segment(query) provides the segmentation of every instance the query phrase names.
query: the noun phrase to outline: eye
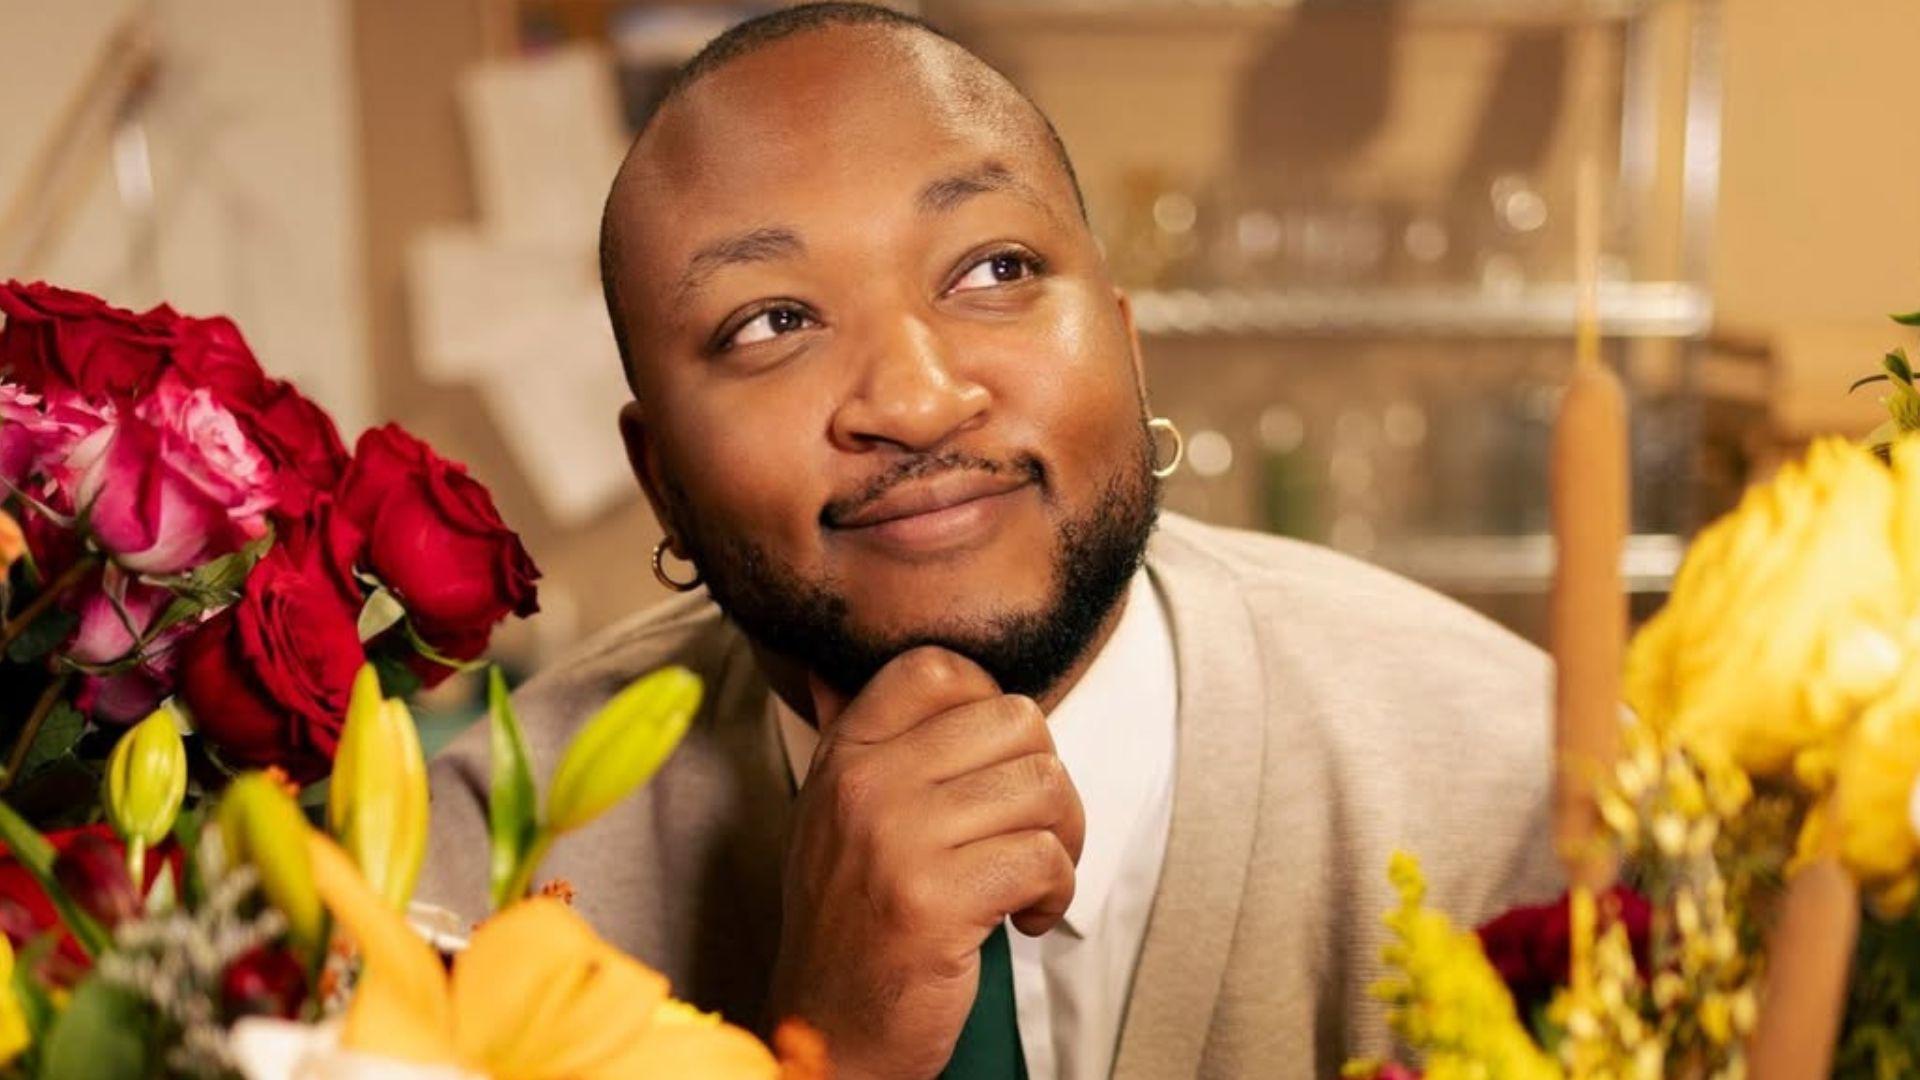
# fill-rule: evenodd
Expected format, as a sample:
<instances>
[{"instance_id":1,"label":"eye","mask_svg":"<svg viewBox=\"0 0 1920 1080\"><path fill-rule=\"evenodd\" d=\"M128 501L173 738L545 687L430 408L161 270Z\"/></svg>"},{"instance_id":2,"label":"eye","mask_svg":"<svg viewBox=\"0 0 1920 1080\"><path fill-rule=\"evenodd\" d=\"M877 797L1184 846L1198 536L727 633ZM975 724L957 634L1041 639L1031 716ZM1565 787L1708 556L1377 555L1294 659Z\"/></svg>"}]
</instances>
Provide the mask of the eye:
<instances>
[{"instance_id":1,"label":"eye","mask_svg":"<svg viewBox=\"0 0 1920 1080\"><path fill-rule=\"evenodd\" d=\"M968 291L1013 283L1036 275L1043 269L1038 257L1021 251L1005 250L986 256L968 267L966 271L951 287L952 292Z\"/></svg>"},{"instance_id":2,"label":"eye","mask_svg":"<svg viewBox=\"0 0 1920 1080\"><path fill-rule=\"evenodd\" d=\"M813 325L813 321L804 309L793 305L782 305L764 309L749 318L723 337L719 347L723 350L760 343Z\"/></svg>"}]
</instances>

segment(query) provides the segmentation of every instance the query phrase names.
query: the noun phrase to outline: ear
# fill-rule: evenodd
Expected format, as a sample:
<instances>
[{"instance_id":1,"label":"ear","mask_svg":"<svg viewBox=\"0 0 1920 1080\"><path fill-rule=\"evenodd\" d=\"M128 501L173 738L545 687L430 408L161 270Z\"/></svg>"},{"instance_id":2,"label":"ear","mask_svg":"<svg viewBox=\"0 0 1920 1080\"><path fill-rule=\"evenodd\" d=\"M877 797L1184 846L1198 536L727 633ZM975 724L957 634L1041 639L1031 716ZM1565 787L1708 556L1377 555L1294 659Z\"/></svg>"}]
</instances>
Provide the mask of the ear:
<instances>
[{"instance_id":1,"label":"ear","mask_svg":"<svg viewBox=\"0 0 1920 1080\"><path fill-rule=\"evenodd\" d=\"M619 412L619 426L630 467L665 535L677 543L678 533L670 512L670 506L664 495L666 488L662 468L644 412L638 401L628 401Z\"/></svg>"},{"instance_id":2,"label":"ear","mask_svg":"<svg viewBox=\"0 0 1920 1080\"><path fill-rule=\"evenodd\" d=\"M1122 288L1115 286L1114 291L1115 301L1127 339L1138 396L1143 408L1147 407L1148 399L1143 351L1141 347L1130 299Z\"/></svg>"}]
</instances>

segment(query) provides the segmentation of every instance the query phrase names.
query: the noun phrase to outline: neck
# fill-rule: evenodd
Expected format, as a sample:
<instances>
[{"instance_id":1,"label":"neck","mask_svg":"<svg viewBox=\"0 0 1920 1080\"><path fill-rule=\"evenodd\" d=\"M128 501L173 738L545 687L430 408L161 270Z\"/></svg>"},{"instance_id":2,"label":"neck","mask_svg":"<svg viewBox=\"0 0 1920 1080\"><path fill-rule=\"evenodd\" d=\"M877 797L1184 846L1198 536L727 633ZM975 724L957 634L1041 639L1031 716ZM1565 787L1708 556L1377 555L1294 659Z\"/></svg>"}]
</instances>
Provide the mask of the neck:
<instances>
[{"instance_id":1,"label":"neck","mask_svg":"<svg viewBox=\"0 0 1920 1080\"><path fill-rule=\"evenodd\" d=\"M757 641L749 641L758 664L773 690L794 713L818 728L809 669L786 655L764 647ZM1071 692L1104 649L1118 625L1131 598L1131 583L1102 619L1096 631L1080 655L1047 692L1035 699L1037 703L1048 715Z\"/></svg>"}]
</instances>

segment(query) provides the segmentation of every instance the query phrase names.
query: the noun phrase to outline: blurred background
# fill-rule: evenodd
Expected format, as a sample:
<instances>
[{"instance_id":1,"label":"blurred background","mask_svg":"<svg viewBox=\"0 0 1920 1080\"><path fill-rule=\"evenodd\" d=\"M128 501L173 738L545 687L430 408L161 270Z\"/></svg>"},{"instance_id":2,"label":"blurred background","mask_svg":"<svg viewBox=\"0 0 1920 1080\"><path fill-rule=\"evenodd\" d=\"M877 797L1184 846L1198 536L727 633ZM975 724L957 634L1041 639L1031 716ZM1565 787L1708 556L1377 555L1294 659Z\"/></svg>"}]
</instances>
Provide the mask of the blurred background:
<instances>
[{"instance_id":1,"label":"blurred background","mask_svg":"<svg viewBox=\"0 0 1920 1080\"><path fill-rule=\"evenodd\" d=\"M1103 246L1136 301L1156 406L1186 432L1187 465L1167 490L1171 508L1220 522L1308 537L1421 578L1537 638L1550 559L1544 477L1556 388L1572 358L1574 165L1593 146L1604 179L1599 301L1606 351L1633 395L1634 523L1626 570L1640 612L1658 603L1689 533L1816 433L1863 434L1878 419L1873 394L1846 388L1912 335L1885 316L1920 306L1920 140L1912 62L1920 9L1912 0L1118 0L926 0L911 6L1004 69L1050 113L1075 158ZM0 0L0 276L47 279L139 308L165 298L187 313L233 315L271 371L296 379L348 429L395 418L473 468L544 567L543 615L497 640L521 671L663 595L646 568L657 530L626 472L613 417L625 394L598 292L595 246L598 208L629 131L666 71L732 22L772 5L591 0Z\"/></svg>"}]
</instances>

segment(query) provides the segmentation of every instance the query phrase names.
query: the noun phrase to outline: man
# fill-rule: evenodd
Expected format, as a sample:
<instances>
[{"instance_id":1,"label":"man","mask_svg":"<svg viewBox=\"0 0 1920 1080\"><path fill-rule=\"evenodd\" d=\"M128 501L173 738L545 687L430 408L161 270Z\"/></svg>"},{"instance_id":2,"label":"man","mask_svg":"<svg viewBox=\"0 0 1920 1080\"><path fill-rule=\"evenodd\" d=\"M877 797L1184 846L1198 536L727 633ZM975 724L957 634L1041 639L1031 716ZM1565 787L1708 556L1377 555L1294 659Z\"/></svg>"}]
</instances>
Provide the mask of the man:
<instances>
[{"instance_id":1,"label":"man","mask_svg":"<svg viewBox=\"0 0 1920 1080\"><path fill-rule=\"evenodd\" d=\"M1548 672L1538 652L1457 605L1383 573L1302 544L1156 516L1157 472L1175 448L1154 436L1128 303L1106 275L1064 150L1047 121L1001 75L920 23L875 7L829 4L786 10L737 27L692 60L634 144L607 201L602 258L609 308L635 397L620 416L635 473L667 533L654 570L705 589L640 615L525 687L516 702L543 773L579 723L632 678L667 662L688 665L707 681L708 701L683 745L643 794L555 849L542 874L570 879L586 916L700 1004L750 1024L798 1014L825 1031L842 1077L1332 1075L1347 1055L1385 1048L1384 1019L1366 992L1377 971L1389 852L1403 846L1426 860L1436 902L1466 921L1552 890L1545 818ZM424 898L482 911L487 733L473 731L434 765L436 842Z\"/></svg>"}]
</instances>

